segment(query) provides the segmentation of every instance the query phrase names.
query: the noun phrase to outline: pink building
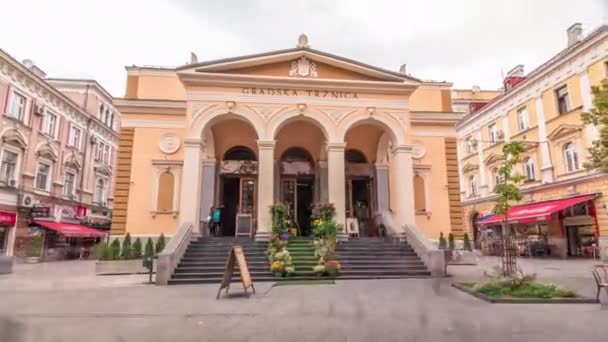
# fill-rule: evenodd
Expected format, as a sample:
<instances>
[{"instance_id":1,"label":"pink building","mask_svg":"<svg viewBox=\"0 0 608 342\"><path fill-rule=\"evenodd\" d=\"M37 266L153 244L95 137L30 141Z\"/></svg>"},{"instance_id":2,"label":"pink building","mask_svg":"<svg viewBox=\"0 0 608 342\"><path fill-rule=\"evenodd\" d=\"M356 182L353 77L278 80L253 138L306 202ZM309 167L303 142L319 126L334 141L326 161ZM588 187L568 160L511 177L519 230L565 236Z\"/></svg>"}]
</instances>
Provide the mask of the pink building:
<instances>
[{"instance_id":1,"label":"pink building","mask_svg":"<svg viewBox=\"0 0 608 342\"><path fill-rule=\"evenodd\" d=\"M120 123L119 114L113 106L111 95L94 80L47 78L45 74L29 60L19 62L0 49L0 254L21 255L28 237L32 231L39 230L45 232L45 246L48 251L48 259L64 256L65 251L54 247L53 242L58 246L68 246L74 241L69 234L56 229L62 225L48 225L54 228L45 227L46 222L64 223L99 228L109 227L114 199L113 190L117 144L117 133Z\"/></svg>"}]
</instances>

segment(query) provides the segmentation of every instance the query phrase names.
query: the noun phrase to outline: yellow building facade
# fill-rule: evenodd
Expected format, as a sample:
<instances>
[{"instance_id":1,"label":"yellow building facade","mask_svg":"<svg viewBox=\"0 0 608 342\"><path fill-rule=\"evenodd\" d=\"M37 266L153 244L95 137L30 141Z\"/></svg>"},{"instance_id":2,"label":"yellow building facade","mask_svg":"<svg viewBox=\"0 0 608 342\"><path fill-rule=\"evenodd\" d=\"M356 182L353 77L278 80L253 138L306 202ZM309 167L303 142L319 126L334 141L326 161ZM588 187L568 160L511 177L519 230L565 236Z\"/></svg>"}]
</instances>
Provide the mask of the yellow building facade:
<instances>
[{"instance_id":1,"label":"yellow building facade","mask_svg":"<svg viewBox=\"0 0 608 342\"><path fill-rule=\"evenodd\" d=\"M330 202L335 206L337 223L345 224L356 217L362 236L376 236L378 224L385 223L390 234L400 234L406 225L417 226L429 239L436 239L441 231L446 234L451 230L459 234L462 228L456 149L455 124L461 116L451 110L451 83L422 81L406 74L382 69L310 48L303 34L296 48L200 63L196 61L178 68L127 67L126 97L114 100L122 119L112 235L129 234L139 236L172 235L182 222L191 222L201 235L209 235L206 220L212 208L222 208L222 235L249 235L261 240L268 239L271 231L270 205L280 201L288 207L300 234L309 234L311 209L313 203Z\"/></svg>"},{"instance_id":2,"label":"yellow building facade","mask_svg":"<svg viewBox=\"0 0 608 342\"><path fill-rule=\"evenodd\" d=\"M581 122L581 113L591 109L593 100L590 87L599 85L608 77L608 27L604 25L583 38L580 25L575 24L568 31L568 47L527 75L523 75L523 67L519 66L510 72L505 81L505 93L490 102L478 111L468 115L457 125L461 193L464 209L465 231L478 238L482 233L478 223L480 219L492 214L495 204L494 186L501 181L497 171L503 157L502 147L506 141L522 141L525 150L522 156L522 163L515 171L526 178L520 188L524 198L518 205L570 198L587 194L595 194L594 199L584 206L555 213L549 221L529 225L528 230L538 231L547 236L554 256L576 256L584 254L585 245L598 246L606 252L608 236L608 176L596 170L587 170L582 166L588 157L587 149L598 136L598 128Z\"/></svg>"}]
</instances>

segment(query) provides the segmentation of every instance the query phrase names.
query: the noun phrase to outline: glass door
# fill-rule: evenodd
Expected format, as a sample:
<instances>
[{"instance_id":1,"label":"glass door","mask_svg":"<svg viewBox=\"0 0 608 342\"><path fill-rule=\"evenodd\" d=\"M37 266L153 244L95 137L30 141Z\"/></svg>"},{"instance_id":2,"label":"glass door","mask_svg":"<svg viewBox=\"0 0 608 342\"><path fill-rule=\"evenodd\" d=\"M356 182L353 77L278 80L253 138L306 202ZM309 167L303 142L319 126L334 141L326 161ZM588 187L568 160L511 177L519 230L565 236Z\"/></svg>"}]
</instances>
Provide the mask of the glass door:
<instances>
[{"instance_id":1,"label":"glass door","mask_svg":"<svg viewBox=\"0 0 608 342\"><path fill-rule=\"evenodd\" d=\"M296 179L283 179L281 183L281 201L286 208L287 212L289 216L293 221L297 216L297 186Z\"/></svg>"}]
</instances>

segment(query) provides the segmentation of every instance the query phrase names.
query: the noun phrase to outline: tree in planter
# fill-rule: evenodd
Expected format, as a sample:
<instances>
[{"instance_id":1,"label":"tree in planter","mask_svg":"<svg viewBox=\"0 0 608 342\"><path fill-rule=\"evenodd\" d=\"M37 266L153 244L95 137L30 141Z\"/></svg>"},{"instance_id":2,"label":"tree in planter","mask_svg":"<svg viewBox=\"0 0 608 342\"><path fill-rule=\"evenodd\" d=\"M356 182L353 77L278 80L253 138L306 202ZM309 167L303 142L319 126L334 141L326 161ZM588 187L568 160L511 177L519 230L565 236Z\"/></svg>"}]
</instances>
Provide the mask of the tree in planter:
<instances>
[{"instance_id":1,"label":"tree in planter","mask_svg":"<svg viewBox=\"0 0 608 342\"><path fill-rule=\"evenodd\" d=\"M109 260L111 256L110 246L109 246L107 242L103 241L99 243L98 243L95 248L95 255L98 260Z\"/></svg>"},{"instance_id":2,"label":"tree in planter","mask_svg":"<svg viewBox=\"0 0 608 342\"><path fill-rule=\"evenodd\" d=\"M142 245L141 240L138 236L132 246L132 257L135 259L141 258L142 256Z\"/></svg>"},{"instance_id":3,"label":"tree in planter","mask_svg":"<svg viewBox=\"0 0 608 342\"><path fill-rule=\"evenodd\" d=\"M446 249L447 247L447 243L444 237L443 232L440 232L438 248L441 249Z\"/></svg>"},{"instance_id":4,"label":"tree in planter","mask_svg":"<svg viewBox=\"0 0 608 342\"><path fill-rule=\"evenodd\" d=\"M144 257L150 257L154 255L154 246L152 241L149 237L146 243L144 253Z\"/></svg>"},{"instance_id":5,"label":"tree in planter","mask_svg":"<svg viewBox=\"0 0 608 342\"><path fill-rule=\"evenodd\" d=\"M507 275L513 275L517 270L515 253L513 252L514 247L511 240L511 235L508 231L507 223L508 221L508 211L513 201L520 201L522 197L518 185L525 178L522 176L513 172L514 166L521 162L520 156L523 151L523 145L517 141L505 143L503 147L504 160L498 171L501 181L495 188L494 191L497 195L496 204L496 214L503 214L504 218L502 226L502 242L503 250L502 255L503 273Z\"/></svg>"},{"instance_id":6,"label":"tree in planter","mask_svg":"<svg viewBox=\"0 0 608 342\"><path fill-rule=\"evenodd\" d=\"M129 233L127 233L124 238L122 243L121 258L125 260L131 259L132 257L132 253L131 238Z\"/></svg>"},{"instance_id":7,"label":"tree in planter","mask_svg":"<svg viewBox=\"0 0 608 342\"><path fill-rule=\"evenodd\" d=\"M117 237L112 242L110 246L110 260L119 260L120 258L120 243Z\"/></svg>"},{"instance_id":8,"label":"tree in planter","mask_svg":"<svg viewBox=\"0 0 608 342\"><path fill-rule=\"evenodd\" d=\"M464 233L463 240L463 249L467 251L472 251L472 248L470 239L468 235L468 233Z\"/></svg>"},{"instance_id":9,"label":"tree in planter","mask_svg":"<svg viewBox=\"0 0 608 342\"><path fill-rule=\"evenodd\" d=\"M40 235L35 235L30 238L27 248L27 252L26 252L28 257L41 257L42 247L43 241Z\"/></svg>"},{"instance_id":10,"label":"tree in planter","mask_svg":"<svg viewBox=\"0 0 608 342\"><path fill-rule=\"evenodd\" d=\"M581 113L581 118L584 123L596 126L599 130L599 138L593 141L591 146L588 150L590 154L589 161L583 165L588 169L598 169L602 171L608 171L608 81L604 80L601 85L592 87L592 93L594 97L593 104L593 108L588 112Z\"/></svg>"},{"instance_id":11,"label":"tree in planter","mask_svg":"<svg viewBox=\"0 0 608 342\"><path fill-rule=\"evenodd\" d=\"M165 240L164 233L161 233L161 234L156 243L156 249L155 247L156 254L159 254L164 249L165 245Z\"/></svg>"},{"instance_id":12,"label":"tree in planter","mask_svg":"<svg viewBox=\"0 0 608 342\"><path fill-rule=\"evenodd\" d=\"M453 250L455 249L455 245L454 236L452 232L451 231L448 235L448 248L449 250Z\"/></svg>"},{"instance_id":13,"label":"tree in planter","mask_svg":"<svg viewBox=\"0 0 608 342\"><path fill-rule=\"evenodd\" d=\"M272 224L272 230L273 234L278 235L283 234L288 232L290 221L289 216L285 207L282 203L278 202L271 206Z\"/></svg>"}]
</instances>

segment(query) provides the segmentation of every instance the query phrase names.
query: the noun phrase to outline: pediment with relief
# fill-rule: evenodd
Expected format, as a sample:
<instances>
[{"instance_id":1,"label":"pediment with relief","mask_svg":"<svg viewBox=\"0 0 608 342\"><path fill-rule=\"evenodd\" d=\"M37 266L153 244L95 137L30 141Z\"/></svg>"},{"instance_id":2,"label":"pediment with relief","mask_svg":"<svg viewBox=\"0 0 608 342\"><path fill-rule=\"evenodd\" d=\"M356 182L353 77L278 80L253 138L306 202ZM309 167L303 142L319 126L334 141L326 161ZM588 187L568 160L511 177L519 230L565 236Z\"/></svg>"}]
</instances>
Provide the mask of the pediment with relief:
<instances>
[{"instance_id":1,"label":"pediment with relief","mask_svg":"<svg viewBox=\"0 0 608 342\"><path fill-rule=\"evenodd\" d=\"M504 160L504 156L499 154L494 153L490 153L484 160L484 164L488 165L492 165L493 164Z\"/></svg>"},{"instance_id":2,"label":"pediment with relief","mask_svg":"<svg viewBox=\"0 0 608 342\"><path fill-rule=\"evenodd\" d=\"M463 173L467 173L478 170L479 168L479 166L475 164L472 164L468 163L464 165L462 169L463 171Z\"/></svg>"},{"instance_id":3,"label":"pediment with relief","mask_svg":"<svg viewBox=\"0 0 608 342\"><path fill-rule=\"evenodd\" d=\"M583 125L561 124L563 125L560 125L556 128L548 135L548 139L553 140L561 138L581 131L583 127L581 126Z\"/></svg>"}]
</instances>

